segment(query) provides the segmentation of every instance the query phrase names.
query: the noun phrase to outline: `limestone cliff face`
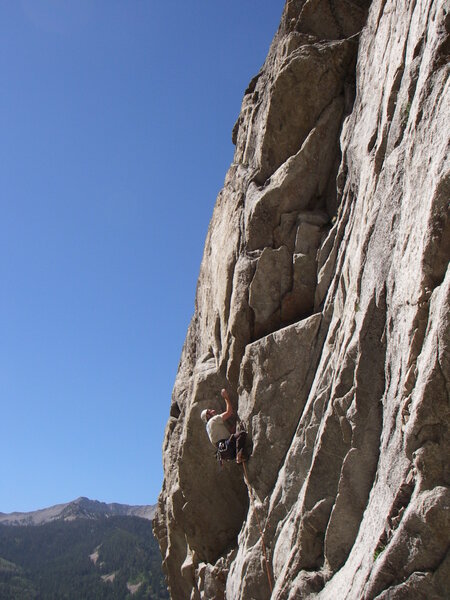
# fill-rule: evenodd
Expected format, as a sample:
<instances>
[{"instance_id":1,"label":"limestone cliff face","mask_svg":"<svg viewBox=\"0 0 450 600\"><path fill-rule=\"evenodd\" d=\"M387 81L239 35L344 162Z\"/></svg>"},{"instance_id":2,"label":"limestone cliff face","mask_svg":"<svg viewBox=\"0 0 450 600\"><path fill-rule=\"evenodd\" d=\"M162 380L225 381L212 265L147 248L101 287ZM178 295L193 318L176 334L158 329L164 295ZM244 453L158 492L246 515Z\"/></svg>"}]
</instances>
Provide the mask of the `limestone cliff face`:
<instances>
[{"instance_id":1,"label":"limestone cliff face","mask_svg":"<svg viewBox=\"0 0 450 600\"><path fill-rule=\"evenodd\" d=\"M449 583L448 533L450 529L449 454L449 272L450 232L448 206L450 186L448 148L449 116L449 1L439 0L288 0L265 64L246 90L233 137L237 150L212 216L199 278L194 317L188 331L175 384L163 452L165 477L154 527L160 543L172 598L247 600L314 598L348 600L445 598ZM230 463L219 469L199 415L206 406L222 407L219 391L227 385L233 401L249 434L252 455L246 466L253 496L251 503L241 467ZM274 588L271 595L264 566L258 520L262 525Z\"/></svg>"}]
</instances>

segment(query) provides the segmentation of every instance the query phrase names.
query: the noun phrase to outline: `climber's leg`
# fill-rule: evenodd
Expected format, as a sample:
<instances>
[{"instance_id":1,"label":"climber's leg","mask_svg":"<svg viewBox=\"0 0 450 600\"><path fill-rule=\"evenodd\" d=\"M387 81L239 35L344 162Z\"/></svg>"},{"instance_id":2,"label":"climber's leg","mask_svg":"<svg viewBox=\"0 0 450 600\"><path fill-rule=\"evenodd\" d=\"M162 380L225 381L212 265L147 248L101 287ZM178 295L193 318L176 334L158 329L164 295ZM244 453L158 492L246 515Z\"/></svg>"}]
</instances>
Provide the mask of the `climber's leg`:
<instances>
[{"instance_id":1,"label":"climber's leg","mask_svg":"<svg viewBox=\"0 0 450 600\"><path fill-rule=\"evenodd\" d=\"M247 457L245 451L246 432L242 430L241 432L234 434L236 441L236 462L239 464L247 460Z\"/></svg>"}]
</instances>

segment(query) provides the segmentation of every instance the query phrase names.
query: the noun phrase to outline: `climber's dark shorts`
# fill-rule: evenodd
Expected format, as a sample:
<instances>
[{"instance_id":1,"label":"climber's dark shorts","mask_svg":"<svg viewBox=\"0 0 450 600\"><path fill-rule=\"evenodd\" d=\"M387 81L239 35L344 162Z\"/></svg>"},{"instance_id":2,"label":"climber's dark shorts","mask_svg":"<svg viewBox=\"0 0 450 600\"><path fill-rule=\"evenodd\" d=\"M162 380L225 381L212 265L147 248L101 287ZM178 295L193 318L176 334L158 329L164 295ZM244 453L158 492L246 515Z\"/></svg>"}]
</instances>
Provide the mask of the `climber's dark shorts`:
<instances>
[{"instance_id":1,"label":"climber's dark shorts","mask_svg":"<svg viewBox=\"0 0 450 600\"><path fill-rule=\"evenodd\" d=\"M236 455L239 451L244 449L246 437L246 431L242 431L237 433L232 434L228 439L221 440L216 444L217 448L218 460L232 460L236 458Z\"/></svg>"}]
</instances>

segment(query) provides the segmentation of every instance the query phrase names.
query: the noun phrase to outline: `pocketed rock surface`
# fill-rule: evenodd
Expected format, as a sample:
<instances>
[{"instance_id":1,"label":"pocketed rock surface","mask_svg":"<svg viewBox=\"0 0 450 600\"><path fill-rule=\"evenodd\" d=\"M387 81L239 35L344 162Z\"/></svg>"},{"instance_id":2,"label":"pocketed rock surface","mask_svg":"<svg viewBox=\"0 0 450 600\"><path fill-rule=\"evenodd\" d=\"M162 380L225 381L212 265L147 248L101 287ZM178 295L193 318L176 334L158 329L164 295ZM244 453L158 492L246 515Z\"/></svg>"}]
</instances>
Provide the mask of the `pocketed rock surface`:
<instances>
[{"instance_id":1,"label":"pocketed rock surface","mask_svg":"<svg viewBox=\"0 0 450 600\"><path fill-rule=\"evenodd\" d=\"M450 526L449 359L450 236L449 213L449 57L450 1L441 0L288 0L266 61L245 92L241 112L232 132L236 153L218 197L207 236L199 278L195 310L182 353L163 448L165 478L154 523L172 599L287 600L306 598L359 600L444 599L450 588L448 547ZM251 502L241 467L229 462L220 470L199 415L205 407L223 408L219 390L226 386L248 434L252 455L247 465ZM262 525L273 588L270 593L258 523Z\"/></svg>"}]
</instances>

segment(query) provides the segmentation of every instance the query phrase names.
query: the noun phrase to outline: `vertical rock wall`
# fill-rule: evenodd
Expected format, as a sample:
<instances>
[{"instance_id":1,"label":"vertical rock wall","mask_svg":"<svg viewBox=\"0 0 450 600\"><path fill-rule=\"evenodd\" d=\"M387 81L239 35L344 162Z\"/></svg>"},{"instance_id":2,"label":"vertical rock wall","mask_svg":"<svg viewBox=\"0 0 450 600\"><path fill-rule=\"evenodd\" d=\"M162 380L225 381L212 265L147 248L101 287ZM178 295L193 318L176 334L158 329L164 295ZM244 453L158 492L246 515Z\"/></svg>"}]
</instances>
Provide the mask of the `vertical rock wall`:
<instances>
[{"instance_id":1,"label":"vertical rock wall","mask_svg":"<svg viewBox=\"0 0 450 600\"><path fill-rule=\"evenodd\" d=\"M153 527L160 543L172 598L247 600L310 598L367 599L445 599L449 584L448 532L450 527L449 459L449 273L450 233L448 210L450 185L448 152L449 94L448 73L450 8L448 0L288 0L265 64L246 90L233 138L237 150L212 216L199 278L195 311L182 353L163 448L165 478ZM253 454L247 465L252 494L251 503L241 468L231 462L219 469L199 416L205 407L221 408L219 390L227 385L234 404L248 432ZM262 525L274 588L271 595L264 567L258 522Z\"/></svg>"}]
</instances>

